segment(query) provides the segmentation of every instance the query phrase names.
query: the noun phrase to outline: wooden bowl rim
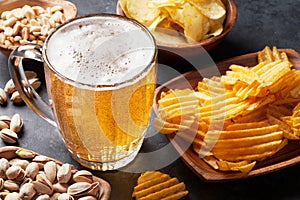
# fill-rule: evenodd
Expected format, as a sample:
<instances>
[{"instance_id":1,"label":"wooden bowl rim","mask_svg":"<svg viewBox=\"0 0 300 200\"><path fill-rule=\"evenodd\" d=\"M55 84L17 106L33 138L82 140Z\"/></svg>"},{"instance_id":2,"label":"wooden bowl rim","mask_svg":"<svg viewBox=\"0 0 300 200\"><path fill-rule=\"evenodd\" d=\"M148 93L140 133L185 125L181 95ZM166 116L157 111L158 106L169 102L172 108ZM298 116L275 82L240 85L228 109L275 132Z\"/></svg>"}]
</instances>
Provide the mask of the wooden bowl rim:
<instances>
[{"instance_id":1,"label":"wooden bowl rim","mask_svg":"<svg viewBox=\"0 0 300 200\"><path fill-rule=\"evenodd\" d=\"M226 8L227 12L225 20L223 24L224 25L224 29L220 35L211 37L207 39L195 43L187 44L170 44L161 42L157 42L159 47L160 46L170 48L182 49L191 48L197 48L202 46L204 47L210 45L211 45L216 42L217 42L223 38L230 32L234 25L236 21L237 17L237 8L235 0L221 0L224 2L226 1ZM122 9L118 0L117 4L116 13L122 16L126 16Z\"/></svg>"}]
</instances>

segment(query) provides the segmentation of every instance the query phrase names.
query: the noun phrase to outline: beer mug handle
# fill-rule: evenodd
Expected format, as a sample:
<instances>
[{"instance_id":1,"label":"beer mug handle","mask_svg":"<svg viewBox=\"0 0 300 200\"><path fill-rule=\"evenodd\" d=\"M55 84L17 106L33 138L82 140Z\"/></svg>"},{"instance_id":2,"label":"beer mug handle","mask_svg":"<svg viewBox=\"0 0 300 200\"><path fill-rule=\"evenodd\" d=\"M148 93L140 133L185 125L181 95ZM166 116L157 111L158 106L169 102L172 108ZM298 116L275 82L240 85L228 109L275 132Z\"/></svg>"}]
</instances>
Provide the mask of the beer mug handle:
<instances>
[{"instance_id":1,"label":"beer mug handle","mask_svg":"<svg viewBox=\"0 0 300 200\"><path fill-rule=\"evenodd\" d=\"M23 65L23 59L35 60L43 63L42 50L42 46L35 44L25 44L27 45L22 45L14 49L11 53L8 60L8 66L10 75L12 78L16 88L19 93L21 97L28 106L41 117L47 121L54 126L57 127L57 125L54 119L54 116L50 106L43 100L33 88L26 77Z\"/></svg>"}]
</instances>

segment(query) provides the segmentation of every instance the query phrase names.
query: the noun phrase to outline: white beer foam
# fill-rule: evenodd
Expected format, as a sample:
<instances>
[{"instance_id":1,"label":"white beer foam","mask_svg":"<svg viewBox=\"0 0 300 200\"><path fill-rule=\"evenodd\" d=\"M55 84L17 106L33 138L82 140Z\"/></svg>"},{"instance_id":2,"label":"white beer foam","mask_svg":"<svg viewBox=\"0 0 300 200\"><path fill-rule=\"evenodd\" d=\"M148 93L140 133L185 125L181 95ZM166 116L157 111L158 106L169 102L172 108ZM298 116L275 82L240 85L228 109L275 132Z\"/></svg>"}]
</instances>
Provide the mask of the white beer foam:
<instances>
[{"instance_id":1,"label":"white beer foam","mask_svg":"<svg viewBox=\"0 0 300 200\"><path fill-rule=\"evenodd\" d=\"M153 59L155 52L155 47L153 42L149 35L133 23L116 18L110 17L100 17L94 16L92 17L79 19L68 24L54 33L48 42L46 49L48 59L54 69L67 78L80 83L92 85L112 85L129 80L136 76L146 68Z\"/></svg>"}]
</instances>

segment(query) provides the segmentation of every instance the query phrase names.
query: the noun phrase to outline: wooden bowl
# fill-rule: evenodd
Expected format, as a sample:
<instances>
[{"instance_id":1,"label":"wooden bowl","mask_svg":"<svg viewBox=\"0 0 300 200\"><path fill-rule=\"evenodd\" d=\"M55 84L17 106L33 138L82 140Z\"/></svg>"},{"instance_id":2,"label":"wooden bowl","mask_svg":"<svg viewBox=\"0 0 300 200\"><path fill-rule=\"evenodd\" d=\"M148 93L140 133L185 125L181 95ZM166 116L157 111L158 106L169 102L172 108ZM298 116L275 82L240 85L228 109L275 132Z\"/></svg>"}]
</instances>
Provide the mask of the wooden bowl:
<instances>
[{"instance_id":1,"label":"wooden bowl","mask_svg":"<svg viewBox=\"0 0 300 200\"><path fill-rule=\"evenodd\" d=\"M29 149L26 149L14 146L8 146L4 147L1 147L0 150L0 158L5 158L9 160L13 159L18 157L15 152L21 149L27 150ZM103 191L103 195L101 196L101 200L108 200L110 196L111 192L111 187L109 183L105 180L96 176L93 176L93 180L94 182L98 182L101 184ZM63 163L55 159L48 157L47 158L51 161L53 161L59 165L62 165ZM37 156L42 154L37 153L33 151L29 150ZM77 171L77 169L74 170Z\"/></svg>"},{"instance_id":2,"label":"wooden bowl","mask_svg":"<svg viewBox=\"0 0 300 200\"><path fill-rule=\"evenodd\" d=\"M157 42L158 47L166 52L171 52L183 57L188 57L200 55L204 50L209 51L216 47L232 29L236 21L237 15L237 7L235 1L236 0L222 0L226 8L227 13L223 25L223 31L220 35L208 38L197 43L187 44L169 44L158 41ZM120 15L125 16L125 14L122 9L118 1L116 12Z\"/></svg>"},{"instance_id":3,"label":"wooden bowl","mask_svg":"<svg viewBox=\"0 0 300 200\"><path fill-rule=\"evenodd\" d=\"M63 6L63 10L66 20L72 19L72 18L76 17L77 13L77 7L72 3L68 1L62 0L33 0L35 1L29 0L3 0L1 1L0 2L0 14L1 16L2 12L12 10L17 8L21 8L25 5L34 6L40 6L44 8L51 7L57 5ZM11 51L17 47L18 46L8 46L8 47L2 44L0 44L0 51L6 55L8 56L11 52Z\"/></svg>"},{"instance_id":4,"label":"wooden bowl","mask_svg":"<svg viewBox=\"0 0 300 200\"><path fill-rule=\"evenodd\" d=\"M175 137L175 134L169 134L167 136L171 143L187 166L197 175L202 179L206 181L216 182L243 179L263 175L269 173L300 163L300 155L299 140L294 141L290 140L286 146L274 155L265 159L265 160L257 162L255 166L249 173L245 173L229 171L224 172L224 171L215 170L202 159L197 154L190 145L192 144L179 137ZM203 77L198 71L191 71L177 77L158 87L156 90L154 102L154 111L157 116L158 114L158 103L161 93L170 89L182 89L189 88L191 89L196 87L199 81L201 81ZM229 66L234 63L234 64L246 66L253 66L257 64L257 52L235 57L216 63L220 73L223 75L227 71ZM285 52L293 64L295 69L300 70L300 54L292 49L279 49L280 52Z\"/></svg>"}]
</instances>

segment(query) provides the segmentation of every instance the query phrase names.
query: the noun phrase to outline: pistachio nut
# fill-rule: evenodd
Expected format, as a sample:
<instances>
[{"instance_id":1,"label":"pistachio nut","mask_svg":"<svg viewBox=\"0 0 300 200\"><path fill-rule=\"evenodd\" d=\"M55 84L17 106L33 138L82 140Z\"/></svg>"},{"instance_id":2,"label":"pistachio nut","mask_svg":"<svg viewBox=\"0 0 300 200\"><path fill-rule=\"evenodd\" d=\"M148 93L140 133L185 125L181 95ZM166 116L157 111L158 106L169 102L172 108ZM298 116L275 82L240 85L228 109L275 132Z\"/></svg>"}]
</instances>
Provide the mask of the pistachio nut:
<instances>
[{"instance_id":1,"label":"pistachio nut","mask_svg":"<svg viewBox=\"0 0 300 200\"><path fill-rule=\"evenodd\" d=\"M28 80L30 85L32 86L32 88L36 90L37 89L40 87L41 83L38 78L33 78Z\"/></svg>"},{"instance_id":2,"label":"pistachio nut","mask_svg":"<svg viewBox=\"0 0 300 200\"><path fill-rule=\"evenodd\" d=\"M0 89L0 105L2 105L6 103L7 101L6 93L5 92L1 87Z\"/></svg>"},{"instance_id":3,"label":"pistachio nut","mask_svg":"<svg viewBox=\"0 0 300 200\"><path fill-rule=\"evenodd\" d=\"M34 188L32 183L26 183L22 185L19 192L19 197L23 200L31 200L34 196L36 193L35 189Z\"/></svg>"},{"instance_id":4,"label":"pistachio nut","mask_svg":"<svg viewBox=\"0 0 300 200\"><path fill-rule=\"evenodd\" d=\"M17 158L15 159L14 159L9 162L11 164L9 165L19 166L24 170L25 170L27 166L30 162L27 160Z\"/></svg>"},{"instance_id":5,"label":"pistachio nut","mask_svg":"<svg viewBox=\"0 0 300 200\"><path fill-rule=\"evenodd\" d=\"M53 161L49 161L45 163L44 166L44 172L46 176L51 183L53 183L56 178L57 170L57 164Z\"/></svg>"},{"instance_id":6,"label":"pistachio nut","mask_svg":"<svg viewBox=\"0 0 300 200\"><path fill-rule=\"evenodd\" d=\"M0 178L0 192L4 187L4 179L2 178Z\"/></svg>"},{"instance_id":7,"label":"pistachio nut","mask_svg":"<svg viewBox=\"0 0 300 200\"><path fill-rule=\"evenodd\" d=\"M100 184L99 182L95 182L91 184L86 182L78 182L73 184L68 187L67 193L77 198L77 197L90 196L98 197L99 195L100 188Z\"/></svg>"},{"instance_id":8,"label":"pistachio nut","mask_svg":"<svg viewBox=\"0 0 300 200\"><path fill-rule=\"evenodd\" d=\"M9 167L9 161L5 158L1 158L0 161L0 178L6 178L6 172Z\"/></svg>"},{"instance_id":9,"label":"pistachio nut","mask_svg":"<svg viewBox=\"0 0 300 200\"><path fill-rule=\"evenodd\" d=\"M13 115L11 119L10 127L10 131L11 130L17 133L22 129L23 125L23 120L20 115L20 114L17 113Z\"/></svg>"},{"instance_id":10,"label":"pistachio nut","mask_svg":"<svg viewBox=\"0 0 300 200\"><path fill-rule=\"evenodd\" d=\"M87 193L91 187L91 184L86 182L77 182L79 183L75 183L69 186L67 190L67 193L75 197L79 197Z\"/></svg>"},{"instance_id":11,"label":"pistachio nut","mask_svg":"<svg viewBox=\"0 0 300 200\"><path fill-rule=\"evenodd\" d=\"M73 180L76 182L85 182L92 183L93 181L93 175L90 171L84 170L79 170L81 171L77 171L73 176Z\"/></svg>"},{"instance_id":12,"label":"pistachio nut","mask_svg":"<svg viewBox=\"0 0 300 200\"><path fill-rule=\"evenodd\" d=\"M9 128L9 124L5 123L7 122L1 121L0 122L0 130L5 128Z\"/></svg>"},{"instance_id":13,"label":"pistachio nut","mask_svg":"<svg viewBox=\"0 0 300 200\"><path fill-rule=\"evenodd\" d=\"M5 180L4 183L4 188L10 191L18 191L19 189L19 185L16 181L10 180Z\"/></svg>"},{"instance_id":14,"label":"pistachio nut","mask_svg":"<svg viewBox=\"0 0 300 200\"><path fill-rule=\"evenodd\" d=\"M29 158L33 158L37 155L33 152L28 150L23 149L19 149L15 152L18 157L22 158L31 159Z\"/></svg>"},{"instance_id":15,"label":"pistachio nut","mask_svg":"<svg viewBox=\"0 0 300 200\"><path fill-rule=\"evenodd\" d=\"M42 194L46 194L51 195L53 191L53 187L52 184L47 178L44 174L39 174L36 176L36 180L32 182L33 186L38 193Z\"/></svg>"},{"instance_id":16,"label":"pistachio nut","mask_svg":"<svg viewBox=\"0 0 300 200\"><path fill-rule=\"evenodd\" d=\"M58 200L74 200L74 198L70 195L66 193L63 193L58 196Z\"/></svg>"},{"instance_id":17,"label":"pistachio nut","mask_svg":"<svg viewBox=\"0 0 300 200\"><path fill-rule=\"evenodd\" d=\"M67 163L63 164L58 170L57 175L57 179L59 183L68 183L70 180L72 175L73 165L71 165Z\"/></svg>"},{"instance_id":18,"label":"pistachio nut","mask_svg":"<svg viewBox=\"0 0 300 200\"><path fill-rule=\"evenodd\" d=\"M20 95L18 91L14 91L11 96L10 100L14 103L19 103L23 102L23 100Z\"/></svg>"},{"instance_id":19,"label":"pistachio nut","mask_svg":"<svg viewBox=\"0 0 300 200\"><path fill-rule=\"evenodd\" d=\"M47 194L42 194L44 195L40 195L35 199L38 200L50 200L50 196Z\"/></svg>"},{"instance_id":20,"label":"pistachio nut","mask_svg":"<svg viewBox=\"0 0 300 200\"><path fill-rule=\"evenodd\" d=\"M25 75L27 79L30 79L38 77L37 76L36 72L32 71L25 71Z\"/></svg>"},{"instance_id":21,"label":"pistachio nut","mask_svg":"<svg viewBox=\"0 0 300 200\"><path fill-rule=\"evenodd\" d=\"M34 162L32 162L28 164L25 170L25 176L29 178L34 179L39 172L39 167L38 163Z\"/></svg>"},{"instance_id":22,"label":"pistachio nut","mask_svg":"<svg viewBox=\"0 0 300 200\"><path fill-rule=\"evenodd\" d=\"M69 185L68 184L60 183L55 183L54 185L53 183L53 188L54 192L61 193L67 193L67 189Z\"/></svg>"},{"instance_id":23,"label":"pistachio nut","mask_svg":"<svg viewBox=\"0 0 300 200\"><path fill-rule=\"evenodd\" d=\"M31 160L34 162L38 163L41 170L42 169L43 169L45 163L46 163L51 160L47 157L42 155L38 155L36 156Z\"/></svg>"},{"instance_id":24,"label":"pistachio nut","mask_svg":"<svg viewBox=\"0 0 300 200\"><path fill-rule=\"evenodd\" d=\"M12 144L17 142L18 138L17 134L13 131L9 129L5 128L6 129L2 129L0 132L0 138L5 142Z\"/></svg>"},{"instance_id":25,"label":"pistachio nut","mask_svg":"<svg viewBox=\"0 0 300 200\"><path fill-rule=\"evenodd\" d=\"M6 171L6 176L9 180L13 180L20 181L24 180L25 176L25 171L19 166L18 166L13 165L9 167Z\"/></svg>"},{"instance_id":26,"label":"pistachio nut","mask_svg":"<svg viewBox=\"0 0 300 200\"><path fill-rule=\"evenodd\" d=\"M0 130L5 128L9 128L9 126L6 122L2 121L0 121Z\"/></svg>"},{"instance_id":27,"label":"pistachio nut","mask_svg":"<svg viewBox=\"0 0 300 200\"><path fill-rule=\"evenodd\" d=\"M9 128L11 120L11 118L9 116L3 115L1 116L0 117L0 121L1 121L7 124L8 125L8 129Z\"/></svg>"},{"instance_id":28,"label":"pistachio nut","mask_svg":"<svg viewBox=\"0 0 300 200\"><path fill-rule=\"evenodd\" d=\"M4 88L4 91L10 94L11 94L16 91L16 89L14 83L12 79L10 79L6 84Z\"/></svg>"}]
</instances>

